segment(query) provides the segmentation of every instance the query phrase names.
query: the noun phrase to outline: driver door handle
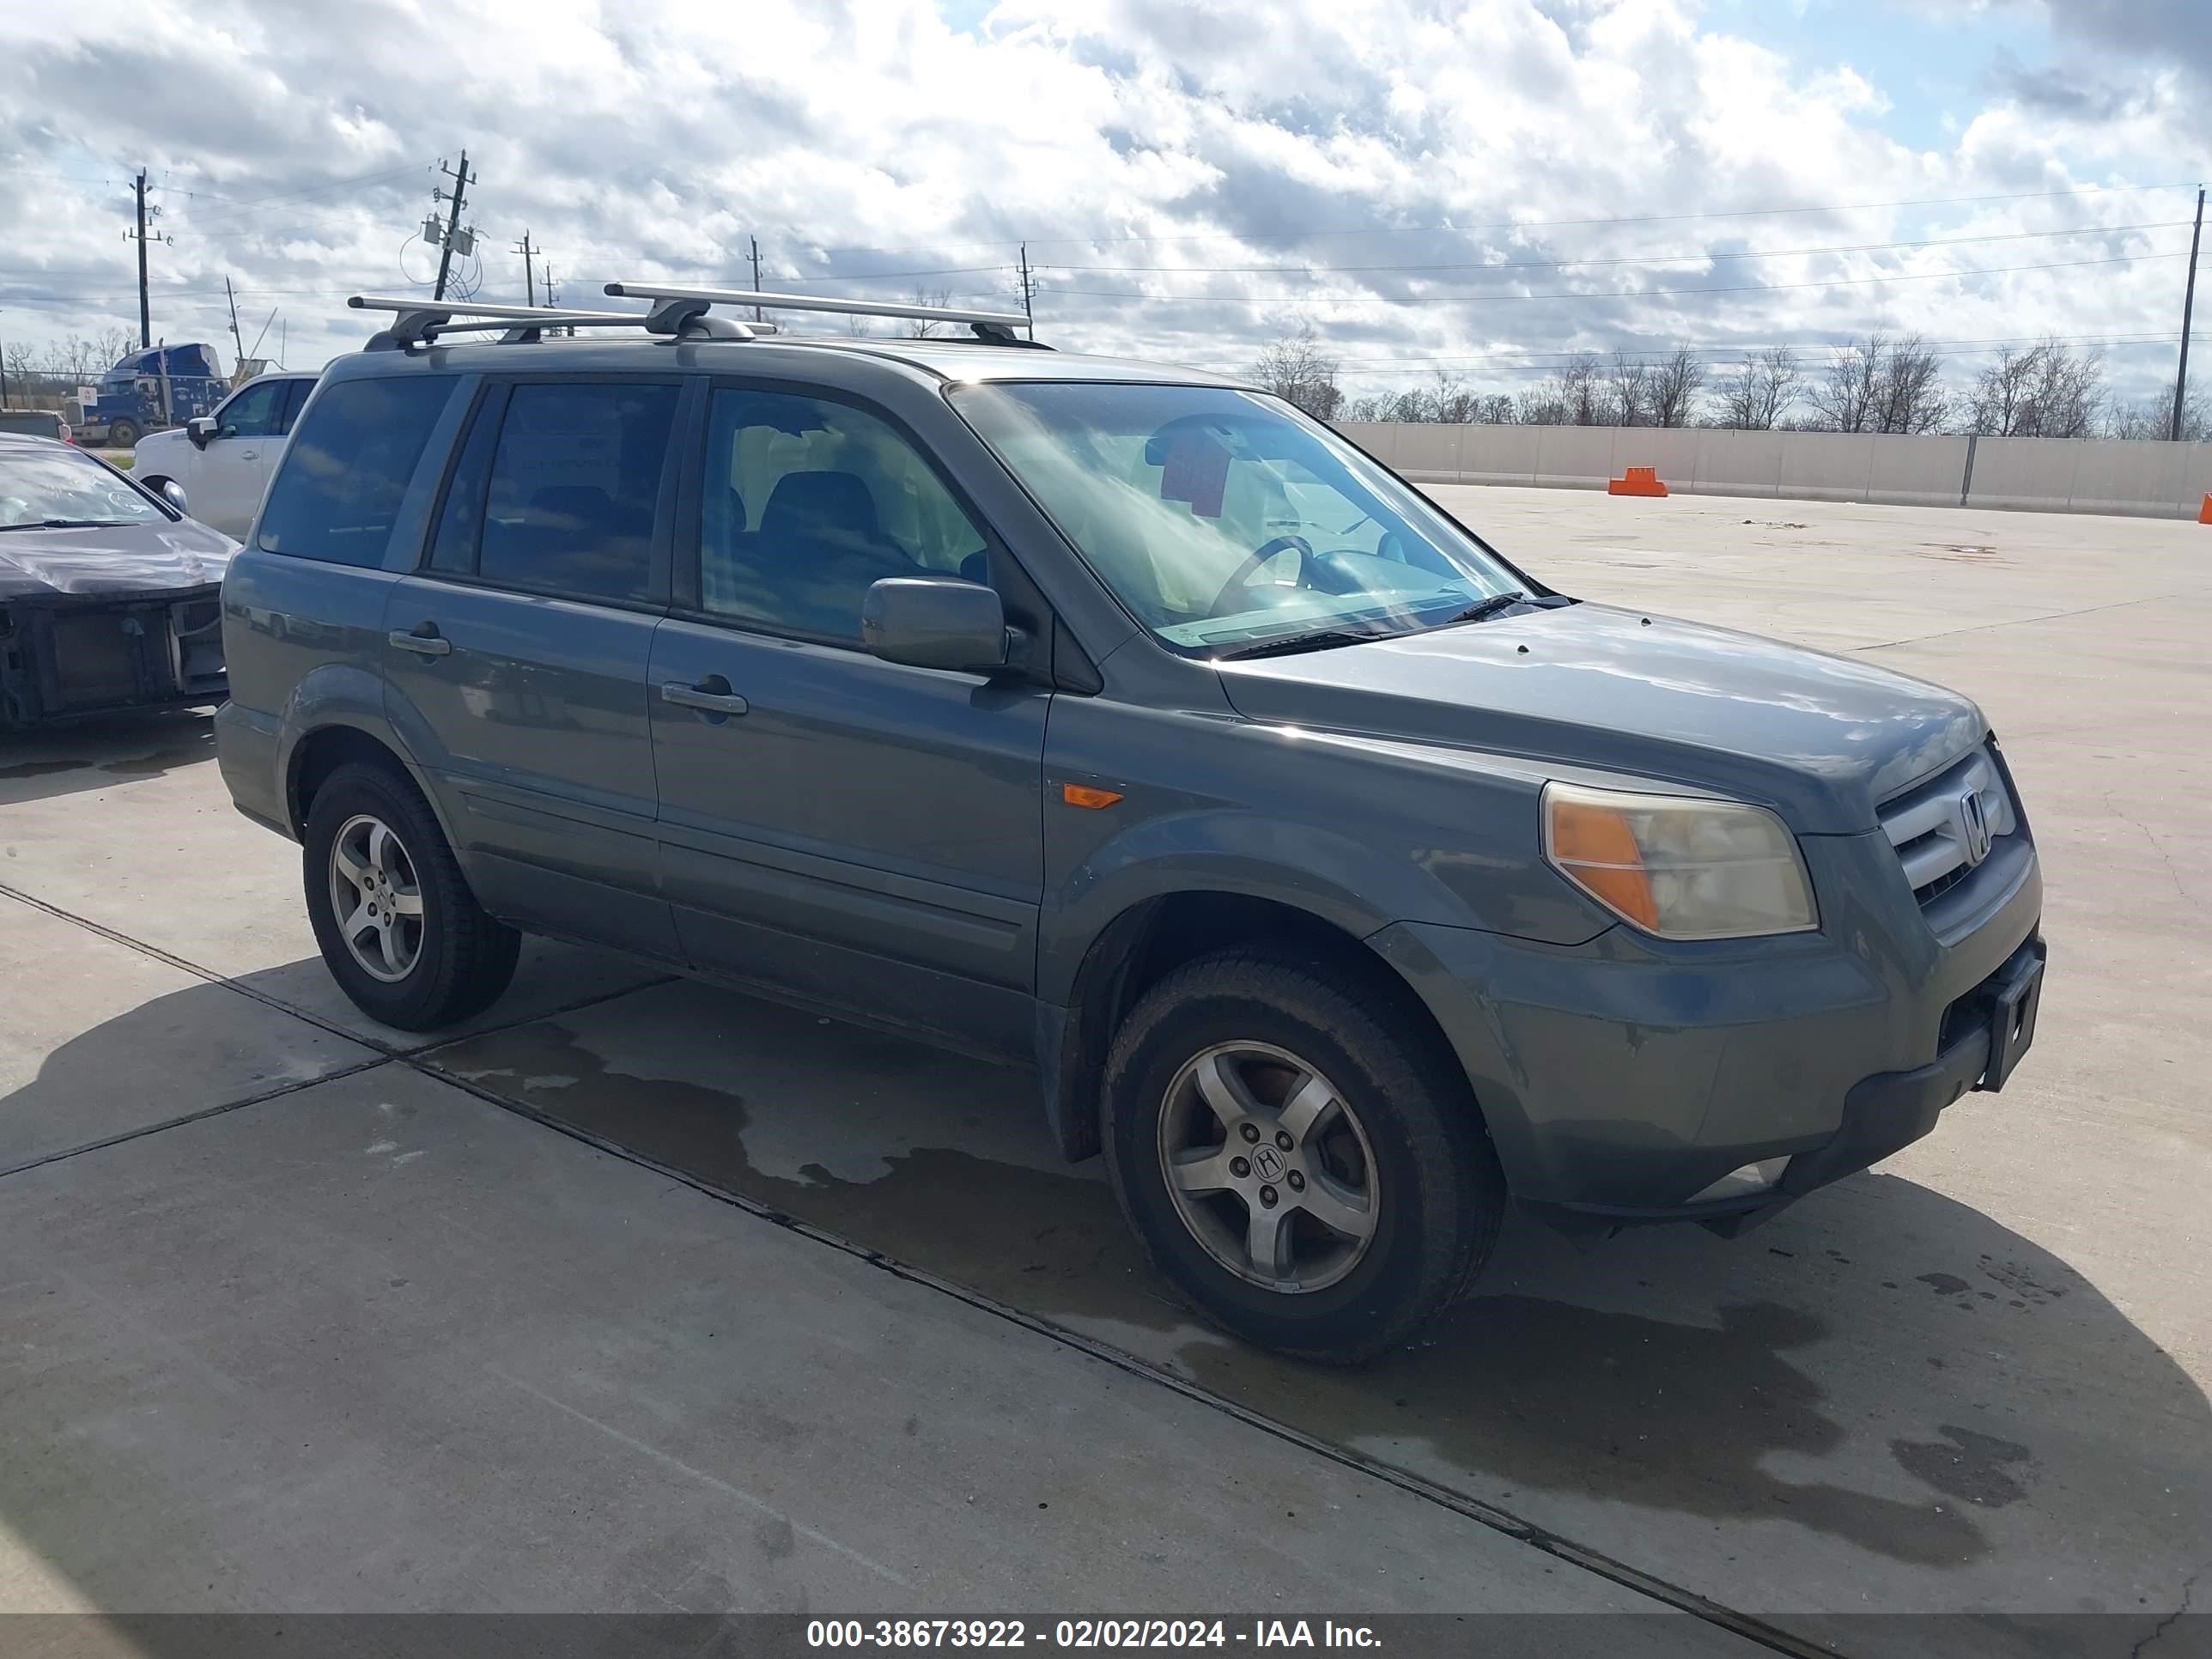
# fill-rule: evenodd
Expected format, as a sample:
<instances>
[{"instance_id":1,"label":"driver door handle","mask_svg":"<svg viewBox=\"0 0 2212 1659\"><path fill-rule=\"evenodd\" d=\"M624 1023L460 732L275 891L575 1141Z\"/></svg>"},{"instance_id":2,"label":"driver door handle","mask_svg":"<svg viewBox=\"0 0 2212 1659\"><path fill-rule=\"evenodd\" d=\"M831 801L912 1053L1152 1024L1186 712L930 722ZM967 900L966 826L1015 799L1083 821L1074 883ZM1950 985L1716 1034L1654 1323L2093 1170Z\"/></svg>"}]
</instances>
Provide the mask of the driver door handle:
<instances>
[{"instance_id":1,"label":"driver door handle","mask_svg":"<svg viewBox=\"0 0 2212 1659\"><path fill-rule=\"evenodd\" d=\"M744 715L750 708L745 697L733 693L726 678L718 674L710 674L691 685L672 682L660 684L660 696L663 702L712 714Z\"/></svg>"},{"instance_id":2,"label":"driver door handle","mask_svg":"<svg viewBox=\"0 0 2212 1659\"><path fill-rule=\"evenodd\" d=\"M441 635L434 623L427 620L409 631L392 630L386 636L391 646L425 657L442 656L451 653L453 643Z\"/></svg>"}]
</instances>

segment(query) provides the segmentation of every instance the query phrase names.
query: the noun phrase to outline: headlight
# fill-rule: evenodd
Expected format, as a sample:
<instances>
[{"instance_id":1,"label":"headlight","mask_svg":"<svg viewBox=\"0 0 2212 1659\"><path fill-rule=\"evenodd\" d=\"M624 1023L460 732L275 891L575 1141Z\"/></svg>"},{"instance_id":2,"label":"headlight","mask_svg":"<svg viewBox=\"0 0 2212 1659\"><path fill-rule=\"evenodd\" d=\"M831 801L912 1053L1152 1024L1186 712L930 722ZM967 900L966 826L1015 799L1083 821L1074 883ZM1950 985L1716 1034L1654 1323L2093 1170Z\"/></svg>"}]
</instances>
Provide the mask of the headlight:
<instances>
[{"instance_id":1,"label":"headlight","mask_svg":"<svg viewBox=\"0 0 2212 1659\"><path fill-rule=\"evenodd\" d=\"M1676 939L1729 939L1810 930L1817 925L1811 886L1795 840L1777 816L1763 808L1740 803L1595 789L1553 781L1543 789L1546 857L1555 869L1613 913L1649 933Z\"/></svg>"}]
</instances>

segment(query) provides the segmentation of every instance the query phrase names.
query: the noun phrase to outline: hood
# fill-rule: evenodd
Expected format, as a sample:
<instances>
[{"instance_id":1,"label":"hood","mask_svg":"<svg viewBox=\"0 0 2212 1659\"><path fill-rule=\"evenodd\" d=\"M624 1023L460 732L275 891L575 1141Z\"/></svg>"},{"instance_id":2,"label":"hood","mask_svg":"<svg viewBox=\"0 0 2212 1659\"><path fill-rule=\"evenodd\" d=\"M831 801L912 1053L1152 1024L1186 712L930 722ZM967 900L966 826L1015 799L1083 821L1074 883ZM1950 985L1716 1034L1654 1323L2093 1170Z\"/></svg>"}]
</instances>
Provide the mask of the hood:
<instances>
[{"instance_id":1,"label":"hood","mask_svg":"<svg viewBox=\"0 0 2212 1659\"><path fill-rule=\"evenodd\" d=\"M1961 695L1875 665L1734 631L1582 603L1378 641L1220 665L1225 692L1237 711L1253 720L1458 746L1684 784L1775 805L1799 833L1858 833L1877 827L1876 804L1972 747L1987 731L1979 709Z\"/></svg>"},{"instance_id":2,"label":"hood","mask_svg":"<svg viewBox=\"0 0 2212 1659\"><path fill-rule=\"evenodd\" d=\"M0 602L59 597L129 596L203 587L220 582L239 544L202 524L188 520L140 525L68 529L16 528L0 530Z\"/></svg>"}]
</instances>

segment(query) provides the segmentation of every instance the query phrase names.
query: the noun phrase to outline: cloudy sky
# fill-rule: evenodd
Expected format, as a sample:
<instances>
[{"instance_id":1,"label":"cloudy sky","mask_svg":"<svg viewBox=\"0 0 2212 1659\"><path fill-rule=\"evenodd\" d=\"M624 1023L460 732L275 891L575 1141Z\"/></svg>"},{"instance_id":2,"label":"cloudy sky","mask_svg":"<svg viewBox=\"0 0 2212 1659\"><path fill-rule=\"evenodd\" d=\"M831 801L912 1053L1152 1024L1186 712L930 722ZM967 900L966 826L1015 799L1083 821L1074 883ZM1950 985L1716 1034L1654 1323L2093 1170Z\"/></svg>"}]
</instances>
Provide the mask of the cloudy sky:
<instances>
[{"instance_id":1,"label":"cloudy sky","mask_svg":"<svg viewBox=\"0 0 2212 1659\"><path fill-rule=\"evenodd\" d=\"M365 337L344 296L428 284L436 258L419 234L444 161L469 152L479 296L520 301L526 230L569 302L590 302L609 276L749 283L749 239L758 238L766 285L904 298L918 289L1017 307L1019 242L1037 269L1039 334L1054 343L1239 368L1270 336L1309 320L1337 353L1355 392L1415 385L1439 365L1493 390L1523 386L1571 349L1698 348L1715 360L1773 342L1813 348L1875 327L1923 332L1966 374L1994 343L2051 333L2105 346L2118 391L2138 396L2172 374L2196 182L2212 173L2212 38L2202 0L203 0L167 7L3 3L0 11L0 341L40 343L137 322L129 179L143 165L157 189L152 312L156 336L228 343L223 278L235 282L248 347L271 313L289 367L315 366Z\"/></svg>"}]
</instances>

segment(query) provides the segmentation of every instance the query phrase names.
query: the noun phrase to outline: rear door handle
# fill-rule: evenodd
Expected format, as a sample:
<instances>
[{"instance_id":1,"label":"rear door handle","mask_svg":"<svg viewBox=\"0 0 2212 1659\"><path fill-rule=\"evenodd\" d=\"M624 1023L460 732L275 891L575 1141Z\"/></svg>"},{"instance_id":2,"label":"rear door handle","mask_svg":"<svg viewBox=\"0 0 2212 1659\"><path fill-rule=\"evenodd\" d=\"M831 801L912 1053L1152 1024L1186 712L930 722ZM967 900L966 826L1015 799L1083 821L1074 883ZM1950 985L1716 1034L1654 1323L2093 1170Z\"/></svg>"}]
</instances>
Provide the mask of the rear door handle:
<instances>
[{"instance_id":1,"label":"rear door handle","mask_svg":"<svg viewBox=\"0 0 2212 1659\"><path fill-rule=\"evenodd\" d=\"M410 631L392 630L387 636L389 645L426 657L443 656L451 653L452 642L441 635L434 623L426 621Z\"/></svg>"},{"instance_id":2,"label":"rear door handle","mask_svg":"<svg viewBox=\"0 0 2212 1659\"><path fill-rule=\"evenodd\" d=\"M721 715L744 715L750 708L746 698L731 691L728 680L719 674L707 676L693 686L678 683L663 683L660 688L660 698L665 702Z\"/></svg>"}]
</instances>

